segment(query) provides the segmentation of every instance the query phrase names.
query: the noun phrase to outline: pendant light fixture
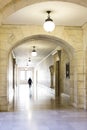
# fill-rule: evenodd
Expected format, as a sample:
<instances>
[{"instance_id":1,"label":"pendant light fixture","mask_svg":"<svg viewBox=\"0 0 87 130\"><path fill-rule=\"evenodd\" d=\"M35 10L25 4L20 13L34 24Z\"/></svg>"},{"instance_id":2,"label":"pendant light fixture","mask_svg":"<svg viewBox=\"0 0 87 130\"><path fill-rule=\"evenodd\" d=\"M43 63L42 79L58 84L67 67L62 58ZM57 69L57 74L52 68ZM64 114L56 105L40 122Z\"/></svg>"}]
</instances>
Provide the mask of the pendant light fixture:
<instances>
[{"instance_id":1,"label":"pendant light fixture","mask_svg":"<svg viewBox=\"0 0 87 130\"><path fill-rule=\"evenodd\" d=\"M31 62L30 56L28 61Z\"/></svg>"},{"instance_id":2,"label":"pendant light fixture","mask_svg":"<svg viewBox=\"0 0 87 130\"><path fill-rule=\"evenodd\" d=\"M48 17L45 21L43 26L45 31L50 32L52 32L54 30L55 26L54 22L53 21L50 17L50 15L51 11L46 11L48 15Z\"/></svg>"},{"instance_id":3,"label":"pendant light fixture","mask_svg":"<svg viewBox=\"0 0 87 130\"><path fill-rule=\"evenodd\" d=\"M37 53L35 49L35 45L34 47L33 45L32 56L37 56Z\"/></svg>"}]
</instances>

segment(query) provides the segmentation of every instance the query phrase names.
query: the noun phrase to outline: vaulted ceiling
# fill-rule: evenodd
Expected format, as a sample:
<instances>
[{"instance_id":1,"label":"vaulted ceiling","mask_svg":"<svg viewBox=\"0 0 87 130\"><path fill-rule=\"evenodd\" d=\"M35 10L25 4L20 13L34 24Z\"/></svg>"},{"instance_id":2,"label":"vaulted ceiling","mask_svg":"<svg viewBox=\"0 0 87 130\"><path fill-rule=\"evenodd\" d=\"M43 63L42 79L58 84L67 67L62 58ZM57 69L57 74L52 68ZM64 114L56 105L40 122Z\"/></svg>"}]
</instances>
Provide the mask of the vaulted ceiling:
<instances>
[{"instance_id":1,"label":"vaulted ceiling","mask_svg":"<svg viewBox=\"0 0 87 130\"><path fill-rule=\"evenodd\" d=\"M34 5L27 6L17 11L11 15L4 19L3 19L2 23L5 24L21 24L25 25L23 24L34 25L43 25L44 22L47 17L47 13L46 12L47 10L51 10L52 11L50 15L56 25L73 26L82 26L87 20L87 8L82 6L71 3L64 2L60 2L54 1L56 2L43 2L36 4L32 4Z\"/></svg>"}]
</instances>

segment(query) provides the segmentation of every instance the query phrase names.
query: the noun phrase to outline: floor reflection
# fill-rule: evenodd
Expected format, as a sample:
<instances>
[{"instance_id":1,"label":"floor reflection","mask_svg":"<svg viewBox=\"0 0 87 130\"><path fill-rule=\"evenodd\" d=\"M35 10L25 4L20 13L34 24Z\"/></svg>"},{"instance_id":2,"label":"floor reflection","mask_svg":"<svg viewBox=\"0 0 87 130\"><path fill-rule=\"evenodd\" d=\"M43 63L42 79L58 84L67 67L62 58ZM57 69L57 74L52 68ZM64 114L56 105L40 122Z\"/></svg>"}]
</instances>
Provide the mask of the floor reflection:
<instances>
[{"instance_id":1,"label":"floor reflection","mask_svg":"<svg viewBox=\"0 0 87 130\"><path fill-rule=\"evenodd\" d=\"M15 94L14 98L15 96L14 101L13 110L16 111L24 111L28 110L26 111L41 109L61 109L62 107L61 103L60 105L60 100L58 99L59 98L55 99L55 95L49 92L46 88L47 87L42 87L38 86L36 87L32 86L31 90L28 85L21 85L17 88L16 92L16 96ZM66 107L71 107L69 106L63 106L63 108Z\"/></svg>"},{"instance_id":2,"label":"floor reflection","mask_svg":"<svg viewBox=\"0 0 87 130\"><path fill-rule=\"evenodd\" d=\"M65 106L60 104L59 99L55 99L53 94L52 96L52 94L48 92L46 88L40 87L35 88L33 87L31 91L31 95L30 96L30 91L27 85L21 85L17 90L14 97L14 107L13 111L0 113L0 130L87 130L87 112L83 110L80 109L76 109L69 106Z\"/></svg>"}]
</instances>

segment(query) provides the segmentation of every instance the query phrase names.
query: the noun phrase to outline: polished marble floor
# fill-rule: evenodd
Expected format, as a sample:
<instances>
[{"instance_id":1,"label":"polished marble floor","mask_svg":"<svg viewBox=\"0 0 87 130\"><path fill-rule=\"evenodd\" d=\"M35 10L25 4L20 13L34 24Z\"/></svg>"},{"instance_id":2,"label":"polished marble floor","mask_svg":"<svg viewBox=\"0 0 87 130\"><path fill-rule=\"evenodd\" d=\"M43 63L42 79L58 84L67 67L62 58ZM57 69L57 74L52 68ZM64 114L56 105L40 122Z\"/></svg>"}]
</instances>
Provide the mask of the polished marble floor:
<instances>
[{"instance_id":1,"label":"polished marble floor","mask_svg":"<svg viewBox=\"0 0 87 130\"><path fill-rule=\"evenodd\" d=\"M78 109L80 110L75 109L70 106L66 106L59 104L61 103L57 101L59 100L55 100L54 95L49 93L48 93L47 89L46 91L42 88L38 88L37 91L33 89L31 90L31 94L27 85L21 85L17 91L16 96L14 99L14 109L10 109L12 110L8 112L1 112L0 115L0 130L87 130L87 111Z\"/></svg>"}]
</instances>

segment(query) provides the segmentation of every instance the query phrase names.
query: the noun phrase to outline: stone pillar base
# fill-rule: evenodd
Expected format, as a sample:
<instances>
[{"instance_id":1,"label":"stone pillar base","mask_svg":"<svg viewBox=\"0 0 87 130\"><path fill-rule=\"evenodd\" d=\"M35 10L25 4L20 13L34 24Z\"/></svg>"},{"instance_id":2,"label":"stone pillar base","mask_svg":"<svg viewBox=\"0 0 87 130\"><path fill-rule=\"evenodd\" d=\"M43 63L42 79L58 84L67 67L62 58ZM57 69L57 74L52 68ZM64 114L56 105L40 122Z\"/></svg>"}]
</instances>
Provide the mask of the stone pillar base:
<instances>
[{"instance_id":1,"label":"stone pillar base","mask_svg":"<svg viewBox=\"0 0 87 130\"><path fill-rule=\"evenodd\" d=\"M7 96L1 96L0 99L0 111L8 111L8 105Z\"/></svg>"},{"instance_id":2,"label":"stone pillar base","mask_svg":"<svg viewBox=\"0 0 87 130\"><path fill-rule=\"evenodd\" d=\"M8 106L4 105L2 106L0 106L0 110L1 112L6 111L7 113L8 109Z\"/></svg>"}]
</instances>

